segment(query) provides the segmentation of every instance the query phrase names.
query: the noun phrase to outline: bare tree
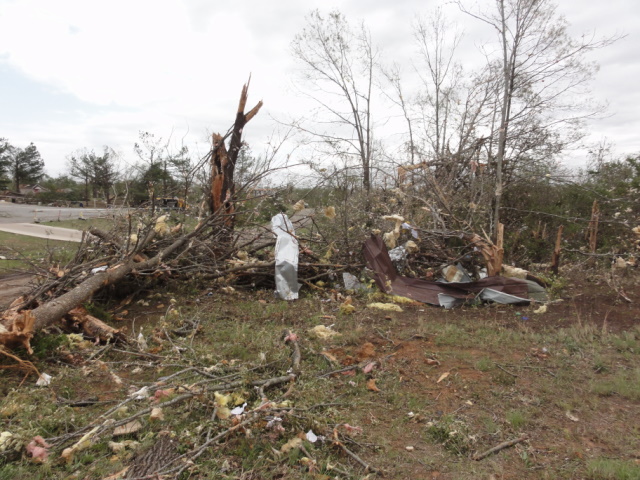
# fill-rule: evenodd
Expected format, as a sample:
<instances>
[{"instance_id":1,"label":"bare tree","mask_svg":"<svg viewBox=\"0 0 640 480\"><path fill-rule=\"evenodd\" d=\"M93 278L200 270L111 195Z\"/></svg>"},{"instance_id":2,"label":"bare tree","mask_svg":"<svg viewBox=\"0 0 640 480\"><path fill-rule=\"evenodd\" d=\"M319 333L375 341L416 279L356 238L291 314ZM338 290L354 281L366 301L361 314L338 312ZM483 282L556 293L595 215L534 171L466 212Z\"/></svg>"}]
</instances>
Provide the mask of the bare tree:
<instances>
[{"instance_id":1,"label":"bare tree","mask_svg":"<svg viewBox=\"0 0 640 480\"><path fill-rule=\"evenodd\" d=\"M591 51L611 43L612 39L597 40L593 37L584 36L578 39L571 38L568 33L566 20L556 12L556 7L552 0L495 0L495 8L491 11L469 10L461 0L457 0L458 7L465 13L487 24L496 32L499 48L495 54L488 57L494 73L499 71L500 83L498 87L496 105L499 113L497 117L497 151L493 160L495 164L495 192L493 210L493 230L495 235L499 223L505 171L517 160L526 160L536 154L535 147L553 147L549 153L556 153L577 137L575 133L582 120L595 114L596 110L584 110L584 99L577 101L575 95L584 91L598 67L587 60L586 55ZM569 134L567 129L572 130L574 135Z\"/></svg>"},{"instance_id":2,"label":"bare tree","mask_svg":"<svg viewBox=\"0 0 640 480\"><path fill-rule=\"evenodd\" d=\"M153 215L155 211L157 194L157 185L159 182L166 186L167 172L167 161L163 156L163 152L167 147L161 138L156 138L153 133L145 132L139 132L140 143L134 143L134 151L141 161L142 165L138 167L141 175L142 181L146 182L151 208L151 214Z\"/></svg>"},{"instance_id":3,"label":"bare tree","mask_svg":"<svg viewBox=\"0 0 640 480\"><path fill-rule=\"evenodd\" d=\"M354 31L340 11L333 11L326 17L316 10L307 17L307 26L295 38L292 43L293 56L303 67L303 78L306 83L306 95L319 106L319 117L312 126L298 125L299 129L308 134L317 142L328 148L330 154L350 160L355 158L362 171L362 185L368 192L371 187L373 146L372 91L377 54L372 45L370 34L364 24Z\"/></svg>"}]
</instances>

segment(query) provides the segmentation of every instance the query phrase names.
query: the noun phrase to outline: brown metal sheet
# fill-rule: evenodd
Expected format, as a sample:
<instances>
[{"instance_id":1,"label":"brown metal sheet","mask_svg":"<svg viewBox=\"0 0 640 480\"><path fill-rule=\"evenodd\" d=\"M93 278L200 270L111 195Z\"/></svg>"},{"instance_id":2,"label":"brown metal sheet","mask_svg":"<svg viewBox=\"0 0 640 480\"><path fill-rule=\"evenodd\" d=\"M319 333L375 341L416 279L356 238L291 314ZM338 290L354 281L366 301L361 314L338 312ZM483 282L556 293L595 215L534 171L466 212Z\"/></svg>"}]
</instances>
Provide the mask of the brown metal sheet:
<instances>
[{"instance_id":1,"label":"brown metal sheet","mask_svg":"<svg viewBox=\"0 0 640 480\"><path fill-rule=\"evenodd\" d=\"M386 247L381 237L373 234L364 244L363 251L367 265L374 273L374 279L379 288L384 292L407 297L417 301L434 305L440 305L438 294L445 294L458 299L471 300L485 288L489 288L522 298L527 302L528 294L528 283L523 280L498 276L488 277L478 281L465 283L448 283L434 282L423 279L412 278L399 275L391 261Z\"/></svg>"}]
</instances>

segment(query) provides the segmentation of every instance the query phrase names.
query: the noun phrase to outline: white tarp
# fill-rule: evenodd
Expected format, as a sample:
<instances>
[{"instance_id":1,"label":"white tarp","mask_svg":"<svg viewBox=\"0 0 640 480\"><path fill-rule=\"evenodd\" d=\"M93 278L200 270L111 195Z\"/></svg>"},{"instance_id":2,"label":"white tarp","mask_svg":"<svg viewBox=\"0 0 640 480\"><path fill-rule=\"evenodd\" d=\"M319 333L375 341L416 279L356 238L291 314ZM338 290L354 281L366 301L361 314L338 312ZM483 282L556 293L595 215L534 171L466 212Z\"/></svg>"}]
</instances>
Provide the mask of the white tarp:
<instances>
[{"instance_id":1,"label":"white tarp","mask_svg":"<svg viewBox=\"0 0 640 480\"><path fill-rule=\"evenodd\" d=\"M294 300L298 298L299 285L297 279L299 249L299 245L292 223L286 214L281 213L274 216L271 220L272 226L272 230L276 237L275 256L275 271L276 291L279 297L285 300Z\"/></svg>"}]
</instances>

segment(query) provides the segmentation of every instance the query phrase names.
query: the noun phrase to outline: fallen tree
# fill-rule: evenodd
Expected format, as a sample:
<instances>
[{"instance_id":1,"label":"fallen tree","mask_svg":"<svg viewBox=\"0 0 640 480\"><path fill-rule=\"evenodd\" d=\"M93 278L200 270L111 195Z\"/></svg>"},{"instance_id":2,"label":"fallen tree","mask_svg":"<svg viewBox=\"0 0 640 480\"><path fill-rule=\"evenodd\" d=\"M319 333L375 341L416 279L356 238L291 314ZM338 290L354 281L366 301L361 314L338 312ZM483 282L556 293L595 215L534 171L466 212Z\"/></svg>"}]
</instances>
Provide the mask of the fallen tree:
<instances>
[{"instance_id":1,"label":"fallen tree","mask_svg":"<svg viewBox=\"0 0 640 480\"><path fill-rule=\"evenodd\" d=\"M47 278L27 295L16 300L0 317L0 346L11 348L22 345L31 353L30 340L36 332L66 318L69 322L81 325L84 332L104 340L118 336L118 332L78 308L107 286L117 284L130 275L143 275L147 272L157 273L163 266L169 270L167 263L173 259L183 259L191 249L195 256L211 253L215 262L216 253L227 250L233 239L227 233L233 228L235 208L233 204L235 195L234 168L241 147L243 129L247 122L256 115L262 106L260 101L249 113L244 112L248 96L249 82L242 89L236 118L231 133L230 147L228 153L224 143L225 137L215 134L211 152L211 213L190 233L182 233L181 225L171 230L166 224L166 215L150 219L145 230L132 235L131 220L129 216L129 233L125 237L127 242L120 242L119 236L93 228L91 233L98 242L93 255L89 255L90 250L81 245L73 261L63 268L50 268L51 278ZM212 245L198 249L207 241Z\"/></svg>"}]
</instances>

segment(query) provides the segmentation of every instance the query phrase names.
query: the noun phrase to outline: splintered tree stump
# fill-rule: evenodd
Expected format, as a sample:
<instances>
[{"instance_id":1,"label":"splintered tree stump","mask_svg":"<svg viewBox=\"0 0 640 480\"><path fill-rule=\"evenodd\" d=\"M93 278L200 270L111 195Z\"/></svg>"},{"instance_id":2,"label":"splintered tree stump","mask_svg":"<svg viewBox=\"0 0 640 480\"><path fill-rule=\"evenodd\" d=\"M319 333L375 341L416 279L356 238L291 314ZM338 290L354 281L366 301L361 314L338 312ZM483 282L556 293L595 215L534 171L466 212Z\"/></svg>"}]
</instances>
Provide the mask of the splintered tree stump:
<instances>
[{"instance_id":1,"label":"splintered tree stump","mask_svg":"<svg viewBox=\"0 0 640 480\"><path fill-rule=\"evenodd\" d=\"M244 127L258 112L264 103L260 101L250 112L244 113L248 96L249 81L243 86L228 151L224 143L225 137L217 133L213 134L212 139L211 166L211 192L210 205L212 213L223 213L227 215L226 226L232 228L234 224L235 200L235 191L234 172L237 159L242 146L242 135Z\"/></svg>"},{"instance_id":2,"label":"splintered tree stump","mask_svg":"<svg viewBox=\"0 0 640 480\"><path fill-rule=\"evenodd\" d=\"M597 200L594 200L592 207L592 212L591 219L589 223L588 233L588 237L589 249L591 253L596 253L597 245L597 240L599 221L600 212Z\"/></svg>"},{"instance_id":3,"label":"splintered tree stump","mask_svg":"<svg viewBox=\"0 0 640 480\"><path fill-rule=\"evenodd\" d=\"M499 276L502 270L504 251L503 241L504 235L504 225L500 223L497 228L497 237L495 245L488 238L484 239L477 234L466 235L464 238L477 247L482 255L486 263L488 276Z\"/></svg>"},{"instance_id":4,"label":"splintered tree stump","mask_svg":"<svg viewBox=\"0 0 640 480\"><path fill-rule=\"evenodd\" d=\"M560 261L561 247L562 236L564 227L563 225L560 225L558 229L557 236L552 258L551 267L552 272L556 275L558 274Z\"/></svg>"}]
</instances>

